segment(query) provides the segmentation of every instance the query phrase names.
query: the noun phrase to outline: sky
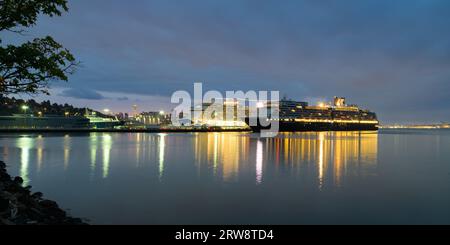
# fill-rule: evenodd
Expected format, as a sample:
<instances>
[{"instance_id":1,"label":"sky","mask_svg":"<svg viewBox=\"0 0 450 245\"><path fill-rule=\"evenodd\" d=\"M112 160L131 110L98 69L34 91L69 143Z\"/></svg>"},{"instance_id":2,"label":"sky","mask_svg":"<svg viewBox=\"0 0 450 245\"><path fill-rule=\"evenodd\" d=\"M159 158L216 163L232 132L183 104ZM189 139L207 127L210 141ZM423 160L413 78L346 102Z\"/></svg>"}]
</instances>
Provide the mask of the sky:
<instances>
[{"instance_id":1,"label":"sky","mask_svg":"<svg viewBox=\"0 0 450 245\"><path fill-rule=\"evenodd\" d=\"M330 1L208 0L123 1L119 0L69 0L69 12L60 17L41 17L37 26L30 29L25 37L10 37L10 42L18 42L22 39L50 35L68 48L83 64L67 82L53 82L51 96L37 96L38 101L43 99L100 109L107 107L114 111L130 111L133 104L146 111L171 110L170 97L177 90L192 90L194 82L203 82L205 90L279 90L281 94L295 100L314 102L321 100L331 100L333 96L345 96L348 102L375 111L383 123L450 122L450 0L362 0Z\"/></svg>"}]
</instances>

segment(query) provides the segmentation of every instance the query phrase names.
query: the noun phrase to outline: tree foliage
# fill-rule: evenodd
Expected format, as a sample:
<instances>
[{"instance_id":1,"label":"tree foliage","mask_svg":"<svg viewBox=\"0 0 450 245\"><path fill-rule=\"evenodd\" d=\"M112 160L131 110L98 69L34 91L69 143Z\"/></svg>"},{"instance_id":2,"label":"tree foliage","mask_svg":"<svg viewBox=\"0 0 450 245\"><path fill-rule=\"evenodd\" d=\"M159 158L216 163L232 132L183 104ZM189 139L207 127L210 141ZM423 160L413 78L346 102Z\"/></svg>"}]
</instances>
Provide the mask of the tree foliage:
<instances>
[{"instance_id":1,"label":"tree foliage","mask_svg":"<svg viewBox=\"0 0 450 245\"><path fill-rule=\"evenodd\" d=\"M69 74L73 73L78 64L73 55L60 44L51 37L49 36L42 38L36 38L17 46L12 44L4 45L0 42L0 94L4 95L18 93L48 93L49 83L54 80L60 80L67 81ZM23 33L24 29L35 25L39 15L58 16L63 12L68 10L67 5L67 0L0 0L0 33L5 32L13 32L19 35Z\"/></svg>"},{"instance_id":2,"label":"tree foliage","mask_svg":"<svg viewBox=\"0 0 450 245\"><path fill-rule=\"evenodd\" d=\"M19 98L14 98L13 96L7 97L0 97L0 106L1 104L0 116L10 116L16 114L23 114L24 112L21 106L25 104L28 106L27 113L36 116L56 115L63 116L67 112L71 115L80 116L85 115L86 109L90 112L94 112L94 110L89 108L80 108L67 104L68 103L62 104L52 103L48 100L40 102L38 102L33 99L28 100L24 100ZM99 111L95 111L97 116L104 117L108 117L108 115L105 115ZM38 113L41 112L42 114Z\"/></svg>"}]
</instances>

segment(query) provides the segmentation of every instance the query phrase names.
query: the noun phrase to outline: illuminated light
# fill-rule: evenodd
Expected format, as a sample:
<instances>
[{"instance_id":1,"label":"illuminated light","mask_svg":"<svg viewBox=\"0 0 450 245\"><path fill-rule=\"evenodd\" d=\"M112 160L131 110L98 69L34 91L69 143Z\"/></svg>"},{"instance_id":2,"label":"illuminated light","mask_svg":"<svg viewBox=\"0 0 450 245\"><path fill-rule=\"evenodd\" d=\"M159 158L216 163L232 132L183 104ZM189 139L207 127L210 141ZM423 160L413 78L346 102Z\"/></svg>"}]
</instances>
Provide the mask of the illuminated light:
<instances>
[{"instance_id":1,"label":"illuminated light","mask_svg":"<svg viewBox=\"0 0 450 245\"><path fill-rule=\"evenodd\" d=\"M332 120L326 119L295 119L296 122L309 122L328 123L350 123L369 124L378 124L379 122L380 121L374 120L346 120L336 119ZM286 121L288 121L288 119L283 119Z\"/></svg>"},{"instance_id":2,"label":"illuminated light","mask_svg":"<svg viewBox=\"0 0 450 245\"><path fill-rule=\"evenodd\" d=\"M39 116L42 116L42 112L40 110L38 113Z\"/></svg>"},{"instance_id":3,"label":"illuminated light","mask_svg":"<svg viewBox=\"0 0 450 245\"><path fill-rule=\"evenodd\" d=\"M30 108L26 105L24 105L20 108L23 108L21 109L25 111Z\"/></svg>"},{"instance_id":4,"label":"illuminated light","mask_svg":"<svg viewBox=\"0 0 450 245\"><path fill-rule=\"evenodd\" d=\"M323 102L319 102L318 105L320 107L324 107L327 105Z\"/></svg>"},{"instance_id":5,"label":"illuminated light","mask_svg":"<svg viewBox=\"0 0 450 245\"><path fill-rule=\"evenodd\" d=\"M162 110L158 113L161 115L164 115L165 113L166 112Z\"/></svg>"},{"instance_id":6,"label":"illuminated light","mask_svg":"<svg viewBox=\"0 0 450 245\"><path fill-rule=\"evenodd\" d=\"M226 127L245 127L247 126L245 122L241 121L236 121L218 120L206 120L201 123L203 123L209 126Z\"/></svg>"},{"instance_id":7,"label":"illuminated light","mask_svg":"<svg viewBox=\"0 0 450 245\"><path fill-rule=\"evenodd\" d=\"M66 117L69 116L69 112L65 112L65 115Z\"/></svg>"},{"instance_id":8,"label":"illuminated light","mask_svg":"<svg viewBox=\"0 0 450 245\"><path fill-rule=\"evenodd\" d=\"M237 101L224 101L223 104L226 105L236 106L240 103Z\"/></svg>"},{"instance_id":9,"label":"illuminated light","mask_svg":"<svg viewBox=\"0 0 450 245\"><path fill-rule=\"evenodd\" d=\"M264 108L265 106L263 102L257 102L256 107L259 108Z\"/></svg>"},{"instance_id":10,"label":"illuminated light","mask_svg":"<svg viewBox=\"0 0 450 245\"><path fill-rule=\"evenodd\" d=\"M105 108L104 110L103 108L103 112L107 114L110 112L110 109Z\"/></svg>"}]
</instances>

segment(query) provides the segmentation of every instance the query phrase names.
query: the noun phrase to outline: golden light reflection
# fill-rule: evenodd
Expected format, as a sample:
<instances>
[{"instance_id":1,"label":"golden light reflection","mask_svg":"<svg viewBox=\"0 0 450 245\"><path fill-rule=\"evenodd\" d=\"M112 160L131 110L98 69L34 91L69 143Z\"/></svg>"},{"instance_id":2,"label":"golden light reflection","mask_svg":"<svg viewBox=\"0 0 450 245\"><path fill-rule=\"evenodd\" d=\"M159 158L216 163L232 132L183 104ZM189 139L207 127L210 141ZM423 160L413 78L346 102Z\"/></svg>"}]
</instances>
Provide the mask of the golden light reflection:
<instances>
[{"instance_id":1,"label":"golden light reflection","mask_svg":"<svg viewBox=\"0 0 450 245\"><path fill-rule=\"evenodd\" d=\"M112 136L108 134L104 134L102 138L103 157L103 178L107 178L109 174L110 162L110 155L113 142L112 140Z\"/></svg>"},{"instance_id":2,"label":"golden light reflection","mask_svg":"<svg viewBox=\"0 0 450 245\"><path fill-rule=\"evenodd\" d=\"M281 133L278 137L254 140L251 135L227 133L217 133L195 134L193 145L198 174L219 176L224 181L236 181L242 171L243 176L250 172L256 174L256 184L262 183L264 177L263 172L270 171L274 176L288 173L297 175L301 178L313 178L317 183L318 189L322 190L328 187L341 187L348 178L376 174L376 168L378 149L378 133L374 131L363 131L361 132L309 132ZM248 160L249 156L254 160ZM250 164L252 161L256 165Z\"/></svg>"},{"instance_id":3,"label":"golden light reflection","mask_svg":"<svg viewBox=\"0 0 450 245\"><path fill-rule=\"evenodd\" d=\"M355 132L311 132L283 133L277 138L268 139L267 145L269 146L267 154L271 159L268 160L278 167L284 166L293 169L297 169L298 174L307 174L305 173L299 173L301 169L309 169L308 165L312 162L315 163L317 174L318 184L318 188L322 189L327 183L337 187L341 187L344 176L365 175L372 174L373 168L377 161L378 135L376 131L369 131ZM282 165L278 166L279 161Z\"/></svg>"},{"instance_id":4,"label":"golden light reflection","mask_svg":"<svg viewBox=\"0 0 450 245\"><path fill-rule=\"evenodd\" d=\"M231 181L237 179L241 161L246 162L248 158L249 144L249 137L238 133L209 133L205 134L196 134L194 140L195 161L200 175L204 171L212 171L212 174L219 176L225 181Z\"/></svg>"},{"instance_id":5,"label":"golden light reflection","mask_svg":"<svg viewBox=\"0 0 450 245\"><path fill-rule=\"evenodd\" d=\"M218 174L217 173L218 156L218 149L219 141L218 143L219 133L214 133L214 163L213 161L214 167L213 166L214 170L214 175Z\"/></svg>"},{"instance_id":6,"label":"golden light reflection","mask_svg":"<svg viewBox=\"0 0 450 245\"><path fill-rule=\"evenodd\" d=\"M263 143L259 140L257 141L256 158L256 182L257 184L261 184L262 180L263 168Z\"/></svg>"},{"instance_id":7,"label":"golden light reflection","mask_svg":"<svg viewBox=\"0 0 450 245\"><path fill-rule=\"evenodd\" d=\"M325 132L320 132L319 135L319 159L318 163L319 169L319 188L322 189L323 185L324 166L324 148Z\"/></svg>"}]
</instances>

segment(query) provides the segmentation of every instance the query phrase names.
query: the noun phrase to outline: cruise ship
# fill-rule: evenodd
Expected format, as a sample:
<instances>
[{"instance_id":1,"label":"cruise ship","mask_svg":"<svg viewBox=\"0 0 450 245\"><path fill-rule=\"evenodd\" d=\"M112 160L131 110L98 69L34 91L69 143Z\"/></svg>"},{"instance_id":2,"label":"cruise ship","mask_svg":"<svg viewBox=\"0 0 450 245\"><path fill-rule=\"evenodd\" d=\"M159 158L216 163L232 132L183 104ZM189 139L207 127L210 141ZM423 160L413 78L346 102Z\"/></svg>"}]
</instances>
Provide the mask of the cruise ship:
<instances>
[{"instance_id":1,"label":"cruise ship","mask_svg":"<svg viewBox=\"0 0 450 245\"><path fill-rule=\"evenodd\" d=\"M302 102L285 99L280 100L278 107L278 117L269 117L261 120L275 121L279 121L279 132L309 131L333 131L364 130L378 130L379 122L376 113L366 110L360 108L356 105L347 105L345 97L334 97L333 103L320 103L314 106L310 106L307 102ZM259 120L253 120L258 121L257 125L249 125L253 131L258 132L266 128L270 128L270 126L266 127L262 126ZM251 124L248 118L246 123ZM268 103L267 107L272 107Z\"/></svg>"}]
</instances>

